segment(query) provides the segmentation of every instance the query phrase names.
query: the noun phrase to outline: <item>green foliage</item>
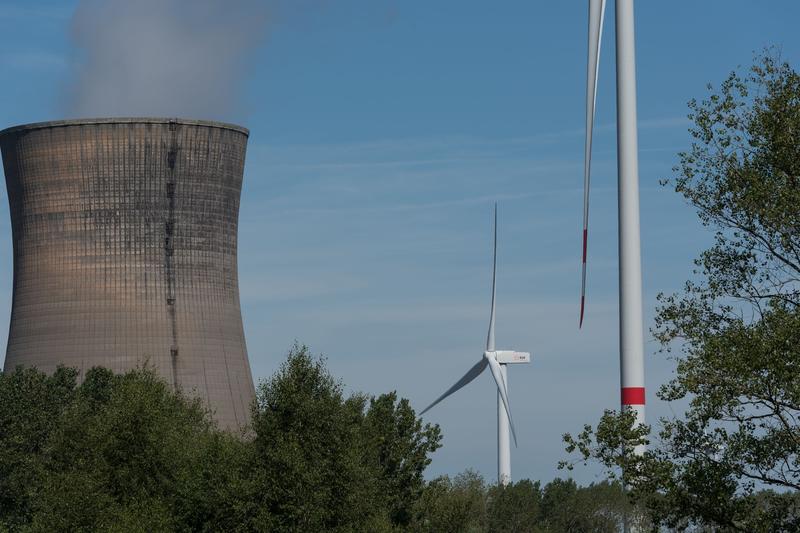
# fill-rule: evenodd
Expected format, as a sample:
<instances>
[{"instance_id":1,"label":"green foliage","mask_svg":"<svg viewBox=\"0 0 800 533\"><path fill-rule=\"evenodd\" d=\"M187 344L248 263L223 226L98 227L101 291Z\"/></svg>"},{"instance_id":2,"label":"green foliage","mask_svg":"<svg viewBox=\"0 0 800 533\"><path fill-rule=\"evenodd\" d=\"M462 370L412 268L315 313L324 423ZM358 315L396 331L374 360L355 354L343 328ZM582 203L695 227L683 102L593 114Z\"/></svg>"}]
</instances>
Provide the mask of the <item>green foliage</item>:
<instances>
[{"instance_id":1,"label":"green foliage","mask_svg":"<svg viewBox=\"0 0 800 533\"><path fill-rule=\"evenodd\" d=\"M5 451L16 443L27 443L23 452L1 454L5 460L21 457L1 478L8 483L24 478L24 485L12 486L8 493L18 498L0 507L0 522L12 529L40 531L90 529L124 531L161 531L198 530L213 521L219 499L209 496L221 485L230 485L237 469L230 468L243 444L231 436L214 430L199 403L175 393L149 369L136 370L117 377L105 369L95 368L88 371L82 384L77 387L74 370L59 369L51 378L30 368L0 375L0 389L5 393L15 391L17 396L4 396L2 403L3 418L12 422L3 426L0 445ZM4 401L10 397L18 398L16 402Z\"/></svg>"},{"instance_id":2,"label":"green foliage","mask_svg":"<svg viewBox=\"0 0 800 533\"><path fill-rule=\"evenodd\" d=\"M557 479L542 487L538 482L524 480L504 486L487 484L479 474L468 471L451 479L446 476L430 481L417 507L417 514L410 531L438 533L474 532L513 533L615 532L620 529L622 518L629 506L619 482L605 482L580 488L574 481Z\"/></svg>"},{"instance_id":3,"label":"green foliage","mask_svg":"<svg viewBox=\"0 0 800 533\"><path fill-rule=\"evenodd\" d=\"M556 479L546 485L543 491L541 504L543 528L546 531L560 532L613 533L621 530L626 515L630 521L633 517L632 508L628 503L619 482L603 482L579 488L573 480ZM644 523L639 523L642 530Z\"/></svg>"},{"instance_id":4,"label":"green foliage","mask_svg":"<svg viewBox=\"0 0 800 533\"><path fill-rule=\"evenodd\" d=\"M505 486L501 485L495 485L489 488L487 499L488 503L487 510L487 522L489 531L500 533L520 533L530 531L537 531L536 525L543 513L542 502L542 493L539 482L532 482L526 479Z\"/></svg>"},{"instance_id":5,"label":"green foliage","mask_svg":"<svg viewBox=\"0 0 800 533\"><path fill-rule=\"evenodd\" d=\"M657 443L642 458L631 455L632 446L646 436L626 413L606 412L595 433L589 426L577 439L565 435L568 450L622 472L635 500L644 503L656 523L675 528L710 527L726 531L771 531L800 529L800 334L800 97L800 76L791 66L765 54L747 73L733 72L706 100L690 102L693 142L691 149L681 154L674 186L698 212L701 222L715 230L715 243L698 258L694 275L681 293L660 297L655 333L665 352L676 360L676 376L657 393L662 400L689 400L684 416L662 420Z\"/></svg>"},{"instance_id":6,"label":"green foliage","mask_svg":"<svg viewBox=\"0 0 800 533\"><path fill-rule=\"evenodd\" d=\"M359 394L345 399L341 386L327 371L322 360L313 360L305 347L300 347L292 353L276 375L260 385L257 394L259 407L254 411L253 426L255 433L256 461L254 467L258 470L262 496L259 512L273 530L323 531L334 530L357 530L364 526L364 521L373 514L375 495L371 485L373 474L366 459L361 434L365 398Z\"/></svg>"},{"instance_id":7,"label":"green foliage","mask_svg":"<svg viewBox=\"0 0 800 533\"><path fill-rule=\"evenodd\" d=\"M422 498L417 507L416 518L411 531L437 533L469 533L486 531L486 483L480 475L471 471L466 471L452 480L446 476L435 479L428 484Z\"/></svg>"},{"instance_id":8,"label":"green foliage","mask_svg":"<svg viewBox=\"0 0 800 533\"><path fill-rule=\"evenodd\" d=\"M395 392L368 399L359 393L345 398L342 385L329 374L322 359L313 359L305 346L296 346L277 374L260 385L257 393L258 405L253 417L255 461L260 496L256 521L270 524L270 530L321 531L325 530L356 531L407 525L411 519L412 509L424 489L423 473L430 461L429 455L441 446L438 426L423 425L405 399L398 400Z\"/></svg>"},{"instance_id":9,"label":"green foliage","mask_svg":"<svg viewBox=\"0 0 800 533\"><path fill-rule=\"evenodd\" d=\"M616 479L618 471L635 472L639 461L639 456L634 453L636 447L649 444L650 427L646 425L635 425L635 413L631 411L624 411L620 413L607 409L595 429L587 424L577 438L565 433L563 437L568 454L578 452L584 464L590 457L609 467L608 475L610 479ZM575 461L561 461L558 467L573 470Z\"/></svg>"},{"instance_id":10,"label":"green foliage","mask_svg":"<svg viewBox=\"0 0 800 533\"><path fill-rule=\"evenodd\" d=\"M423 425L421 420L417 418L407 399L398 399L396 393L392 392L370 400L370 404L363 423L366 448L370 453L368 459L371 464L377 466L377 492L383 499L382 505L387 509L392 523L401 526L408 526L413 516L413 507L422 494L425 485L423 475L425 469L430 463L430 454L440 447L441 434L438 426Z\"/></svg>"},{"instance_id":11,"label":"green foliage","mask_svg":"<svg viewBox=\"0 0 800 533\"><path fill-rule=\"evenodd\" d=\"M199 401L174 391L150 369L138 369L119 376L103 368L90 369L79 386L76 371L61 368L51 377L30 368L0 374L0 529L31 531L76 530L127 531L392 531L408 523L424 489L423 472L441 439L437 426L423 425L409 405L393 393L371 399L359 394L345 397L342 385L329 374L322 360L311 357L305 347L296 346L277 374L259 385L251 430L238 436L217 429Z\"/></svg>"},{"instance_id":12,"label":"green foliage","mask_svg":"<svg viewBox=\"0 0 800 533\"><path fill-rule=\"evenodd\" d=\"M52 376L47 376L33 369L18 368L15 372L0 374L0 524L12 528L25 522L30 515L32 505L36 498L37 481L42 475L42 465L39 459L47 442L48 437L55 427L58 419L65 407L73 399L77 373L73 370L59 367Z\"/></svg>"}]
</instances>

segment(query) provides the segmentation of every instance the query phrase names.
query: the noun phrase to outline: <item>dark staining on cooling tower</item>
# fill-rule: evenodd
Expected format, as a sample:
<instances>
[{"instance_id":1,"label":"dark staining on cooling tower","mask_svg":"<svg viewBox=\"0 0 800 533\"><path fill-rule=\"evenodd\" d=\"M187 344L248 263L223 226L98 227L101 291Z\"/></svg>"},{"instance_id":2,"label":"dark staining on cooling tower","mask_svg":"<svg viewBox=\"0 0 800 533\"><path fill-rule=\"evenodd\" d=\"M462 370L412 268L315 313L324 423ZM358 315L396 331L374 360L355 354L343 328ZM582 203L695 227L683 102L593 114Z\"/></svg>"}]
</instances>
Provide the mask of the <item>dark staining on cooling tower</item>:
<instances>
[{"instance_id":1,"label":"dark staining on cooling tower","mask_svg":"<svg viewBox=\"0 0 800 533\"><path fill-rule=\"evenodd\" d=\"M175 212L175 190L176 186L175 173L175 165L177 157L178 148L176 136L176 122L172 119L169 123L170 139L170 146L167 156L167 163L168 167L166 189L168 212L167 219L165 223L165 243L164 248L165 254L164 265L167 290L166 301L172 335L172 344L170 350L170 354L172 369L172 376L174 387L178 388L178 378L177 359L178 355L177 332L177 321L175 305L175 275L173 263L174 247L174 230L176 221Z\"/></svg>"},{"instance_id":2,"label":"dark staining on cooling tower","mask_svg":"<svg viewBox=\"0 0 800 533\"><path fill-rule=\"evenodd\" d=\"M205 399L220 426L233 429L247 424L254 392L242 326L237 275L237 222L248 130L236 126L204 121L156 119L102 119L52 122L14 127L0 132L0 140L10 204L14 255L14 289L5 370L24 364L52 372L60 363L84 371L98 364L119 372L147 364L173 385Z\"/></svg>"}]
</instances>

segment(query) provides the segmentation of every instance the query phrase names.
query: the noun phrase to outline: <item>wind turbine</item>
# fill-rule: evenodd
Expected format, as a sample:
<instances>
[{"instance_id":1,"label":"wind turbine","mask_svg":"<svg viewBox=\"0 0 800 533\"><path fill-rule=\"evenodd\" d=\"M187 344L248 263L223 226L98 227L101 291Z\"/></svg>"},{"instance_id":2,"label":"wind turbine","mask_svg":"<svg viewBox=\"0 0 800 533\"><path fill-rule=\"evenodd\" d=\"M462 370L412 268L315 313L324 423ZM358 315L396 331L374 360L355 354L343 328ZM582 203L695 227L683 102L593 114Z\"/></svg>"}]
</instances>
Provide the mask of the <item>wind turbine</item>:
<instances>
[{"instance_id":1,"label":"wind turbine","mask_svg":"<svg viewBox=\"0 0 800 533\"><path fill-rule=\"evenodd\" d=\"M518 443L509 404L507 380L507 364L530 363L530 353L511 351L499 351L495 349L495 312L497 249L497 205L495 202L494 213L494 235L493 258L492 291L491 308L486 348L481 359L460 379L443 394L421 412L421 416L444 399L469 383L489 367L497 387L497 414L498 418L497 429L498 453L498 484L507 485L511 479L511 468L510 459L511 453L510 436L513 436L515 447Z\"/></svg>"},{"instance_id":2,"label":"wind turbine","mask_svg":"<svg viewBox=\"0 0 800 533\"><path fill-rule=\"evenodd\" d=\"M644 376L641 262L640 241L638 158L634 23L633 0L616 0L617 131L618 161L619 267L620 352L621 408L635 411L637 424L645 423L645 397ZM590 174L593 124L594 120L602 27L606 0L589 0L588 59L587 66L586 129L584 179L582 284L579 328L583 324L586 283L586 270ZM635 452L642 453L645 448L639 447Z\"/></svg>"}]
</instances>

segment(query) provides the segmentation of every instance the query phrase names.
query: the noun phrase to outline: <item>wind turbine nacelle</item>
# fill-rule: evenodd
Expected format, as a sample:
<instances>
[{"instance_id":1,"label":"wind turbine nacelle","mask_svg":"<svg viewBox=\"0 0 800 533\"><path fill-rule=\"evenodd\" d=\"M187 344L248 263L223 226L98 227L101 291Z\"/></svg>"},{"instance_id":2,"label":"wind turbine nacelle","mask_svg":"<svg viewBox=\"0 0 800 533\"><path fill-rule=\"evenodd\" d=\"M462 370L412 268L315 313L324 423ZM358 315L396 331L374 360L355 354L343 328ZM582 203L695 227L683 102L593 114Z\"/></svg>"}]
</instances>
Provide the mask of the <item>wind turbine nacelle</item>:
<instances>
[{"instance_id":1,"label":"wind turbine nacelle","mask_svg":"<svg viewBox=\"0 0 800 533\"><path fill-rule=\"evenodd\" d=\"M508 351L495 351L495 357L498 362L502 364L511 364L530 363L530 353L526 352Z\"/></svg>"}]
</instances>

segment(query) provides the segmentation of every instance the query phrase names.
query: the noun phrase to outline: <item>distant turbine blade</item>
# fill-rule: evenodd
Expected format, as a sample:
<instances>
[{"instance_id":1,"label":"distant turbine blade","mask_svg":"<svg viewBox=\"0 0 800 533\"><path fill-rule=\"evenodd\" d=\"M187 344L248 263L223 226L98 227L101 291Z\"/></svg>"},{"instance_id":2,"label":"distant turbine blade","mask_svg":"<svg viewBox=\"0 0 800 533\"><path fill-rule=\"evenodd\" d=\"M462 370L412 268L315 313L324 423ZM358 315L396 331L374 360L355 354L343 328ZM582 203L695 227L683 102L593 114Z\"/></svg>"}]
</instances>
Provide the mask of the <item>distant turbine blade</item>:
<instances>
[{"instance_id":1,"label":"distant turbine blade","mask_svg":"<svg viewBox=\"0 0 800 533\"><path fill-rule=\"evenodd\" d=\"M495 381L507 414L512 434L514 439L515 447L517 446L517 439L513 419L511 415L507 386L499 363L496 360L493 355L486 354L485 357Z\"/></svg>"},{"instance_id":2,"label":"distant turbine blade","mask_svg":"<svg viewBox=\"0 0 800 533\"><path fill-rule=\"evenodd\" d=\"M443 394L421 412L420 415L421 416L447 397L466 385L480 375L489 363L485 357L476 364L459 380Z\"/></svg>"},{"instance_id":3,"label":"distant turbine blade","mask_svg":"<svg viewBox=\"0 0 800 533\"><path fill-rule=\"evenodd\" d=\"M589 199L592 139L596 100L601 40L605 6L605 0L589 0L588 54L587 69L586 118L585 158L584 173L583 231L581 296L579 329L582 325L584 316L586 287Z\"/></svg>"},{"instance_id":4,"label":"distant turbine blade","mask_svg":"<svg viewBox=\"0 0 800 533\"><path fill-rule=\"evenodd\" d=\"M494 212L494 233L493 256L492 294L491 303L491 308L489 326L487 337L486 351L495 351L495 335L494 331L495 325L495 308L496 286L497 241L497 204L495 201Z\"/></svg>"}]
</instances>

